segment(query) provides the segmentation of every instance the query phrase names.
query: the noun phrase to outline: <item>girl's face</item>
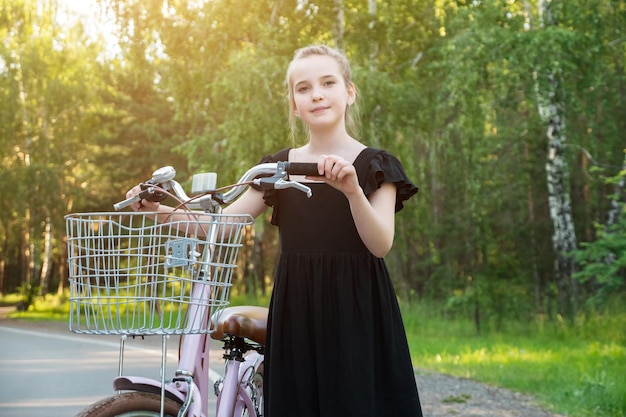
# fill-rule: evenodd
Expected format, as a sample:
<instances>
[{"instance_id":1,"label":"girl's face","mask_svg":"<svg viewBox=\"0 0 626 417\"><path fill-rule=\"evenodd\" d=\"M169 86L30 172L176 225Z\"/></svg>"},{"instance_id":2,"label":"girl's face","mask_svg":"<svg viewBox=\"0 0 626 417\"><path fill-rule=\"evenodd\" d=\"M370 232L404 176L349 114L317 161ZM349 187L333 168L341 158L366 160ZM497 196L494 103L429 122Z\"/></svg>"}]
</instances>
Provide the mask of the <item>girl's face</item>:
<instances>
[{"instance_id":1,"label":"girl's face","mask_svg":"<svg viewBox=\"0 0 626 417\"><path fill-rule=\"evenodd\" d=\"M345 115L347 106L353 103L355 98L355 90L352 84L346 85L339 63L333 57L322 55L312 55L299 59L292 63L290 78L293 98L292 107L295 115L303 121L310 129L331 127L341 123L345 125Z\"/></svg>"}]
</instances>

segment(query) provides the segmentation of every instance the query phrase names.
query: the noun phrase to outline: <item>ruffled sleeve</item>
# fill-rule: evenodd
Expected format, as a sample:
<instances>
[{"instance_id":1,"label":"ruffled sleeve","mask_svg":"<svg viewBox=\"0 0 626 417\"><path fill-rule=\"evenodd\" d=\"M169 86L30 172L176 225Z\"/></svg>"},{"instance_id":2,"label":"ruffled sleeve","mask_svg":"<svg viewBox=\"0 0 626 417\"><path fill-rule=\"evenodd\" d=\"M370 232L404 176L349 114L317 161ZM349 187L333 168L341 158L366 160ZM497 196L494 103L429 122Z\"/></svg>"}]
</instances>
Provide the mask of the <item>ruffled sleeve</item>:
<instances>
[{"instance_id":1,"label":"ruffled sleeve","mask_svg":"<svg viewBox=\"0 0 626 417\"><path fill-rule=\"evenodd\" d=\"M395 210L397 212L402 210L405 201L417 193L418 189L409 179L405 172L401 163L397 158L386 151L370 148L364 150L355 163L355 167L359 175L359 180L366 196L374 192L385 182L391 182L397 187Z\"/></svg>"}]
</instances>

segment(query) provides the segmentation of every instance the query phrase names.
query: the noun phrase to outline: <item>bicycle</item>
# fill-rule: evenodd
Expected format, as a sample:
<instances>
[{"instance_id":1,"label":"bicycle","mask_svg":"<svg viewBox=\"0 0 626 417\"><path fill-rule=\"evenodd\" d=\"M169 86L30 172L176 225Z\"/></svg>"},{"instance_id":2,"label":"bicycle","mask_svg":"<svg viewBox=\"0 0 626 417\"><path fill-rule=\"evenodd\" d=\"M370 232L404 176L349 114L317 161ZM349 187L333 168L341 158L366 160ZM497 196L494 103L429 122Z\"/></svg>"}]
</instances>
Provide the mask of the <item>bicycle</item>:
<instances>
[{"instance_id":1,"label":"bicycle","mask_svg":"<svg viewBox=\"0 0 626 417\"><path fill-rule=\"evenodd\" d=\"M216 417L263 417L263 353L268 309L254 306L228 307L229 292L244 232L254 221L249 215L221 214L221 207L233 201L249 186L255 184L263 190L294 188L311 195L310 187L288 179L288 175L317 175L317 164L279 162L260 164L248 170L236 184L215 189L216 175L212 173L194 175L192 185L193 197L189 197L175 178L173 167L163 167L154 172L151 179L142 184L140 193L115 205L116 211L142 199L161 201L169 195L177 199L183 209L163 223L151 219L156 213L110 212L65 215L70 277L70 330L76 333L91 334L121 335L118 374L113 383L116 393L89 406L77 415L81 417L132 417L176 416L205 417L209 415L209 341L220 340L224 349L225 375L213 385L216 401ZM158 334L162 337L161 380L123 375L125 338ZM180 336L177 370L171 378L166 378L167 338L172 335Z\"/></svg>"}]
</instances>

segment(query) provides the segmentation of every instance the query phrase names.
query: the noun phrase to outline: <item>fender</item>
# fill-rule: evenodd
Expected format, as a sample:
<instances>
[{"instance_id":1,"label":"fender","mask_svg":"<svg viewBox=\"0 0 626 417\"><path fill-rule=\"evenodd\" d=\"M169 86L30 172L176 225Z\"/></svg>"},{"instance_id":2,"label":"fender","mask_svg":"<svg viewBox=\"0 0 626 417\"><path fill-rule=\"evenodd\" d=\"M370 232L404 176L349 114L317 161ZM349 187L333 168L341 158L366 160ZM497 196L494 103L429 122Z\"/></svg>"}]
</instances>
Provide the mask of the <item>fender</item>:
<instances>
[{"instance_id":1,"label":"fender","mask_svg":"<svg viewBox=\"0 0 626 417\"><path fill-rule=\"evenodd\" d=\"M254 405L252 401L243 388L240 386L238 390L238 396L237 400L235 404L235 408L233 416L243 415L243 404L249 410L255 410Z\"/></svg>"},{"instance_id":2,"label":"fender","mask_svg":"<svg viewBox=\"0 0 626 417\"><path fill-rule=\"evenodd\" d=\"M161 382L156 380L139 376L119 376L114 379L113 384L113 388L117 391L134 391L154 393L160 395L161 393ZM166 384L164 388L166 397L183 404L185 400L185 395L180 391L169 384ZM195 398L199 395L199 390L195 388L194 393L194 399L191 403L187 415L189 416L200 417L204 416L201 411L199 405L201 402L199 398Z\"/></svg>"},{"instance_id":3,"label":"fender","mask_svg":"<svg viewBox=\"0 0 626 417\"><path fill-rule=\"evenodd\" d=\"M264 356L260 354L255 351L251 351L246 355L243 363L241 364L239 372L240 373L239 378L240 384L245 387L245 383L250 376L249 373L254 373L262 362L263 364Z\"/></svg>"}]
</instances>

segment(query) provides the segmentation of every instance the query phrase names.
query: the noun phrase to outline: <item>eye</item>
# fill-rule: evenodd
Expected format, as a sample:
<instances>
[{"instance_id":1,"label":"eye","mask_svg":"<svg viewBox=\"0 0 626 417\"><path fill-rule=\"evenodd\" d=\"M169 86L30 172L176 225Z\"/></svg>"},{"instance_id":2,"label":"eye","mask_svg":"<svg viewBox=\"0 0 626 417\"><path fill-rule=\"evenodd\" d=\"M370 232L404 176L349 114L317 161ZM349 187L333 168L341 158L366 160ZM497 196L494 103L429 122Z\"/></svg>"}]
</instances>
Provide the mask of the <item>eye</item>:
<instances>
[{"instance_id":1,"label":"eye","mask_svg":"<svg viewBox=\"0 0 626 417\"><path fill-rule=\"evenodd\" d=\"M324 86L331 86L335 84L337 83L333 80L329 80L324 82Z\"/></svg>"},{"instance_id":2,"label":"eye","mask_svg":"<svg viewBox=\"0 0 626 417\"><path fill-rule=\"evenodd\" d=\"M302 86L298 87L296 91L299 93L303 93L307 92L309 87L307 86Z\"/></svg>"}]
</instances>

